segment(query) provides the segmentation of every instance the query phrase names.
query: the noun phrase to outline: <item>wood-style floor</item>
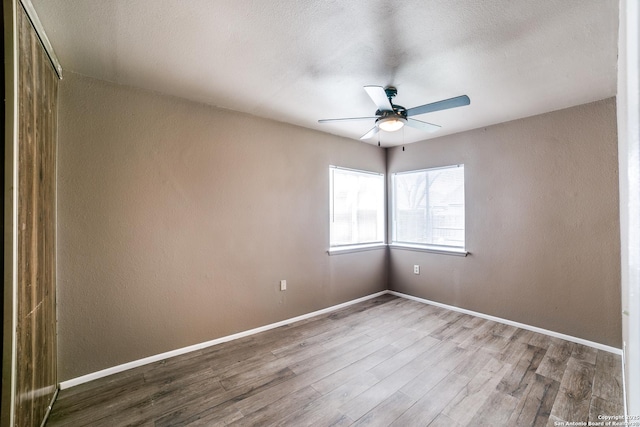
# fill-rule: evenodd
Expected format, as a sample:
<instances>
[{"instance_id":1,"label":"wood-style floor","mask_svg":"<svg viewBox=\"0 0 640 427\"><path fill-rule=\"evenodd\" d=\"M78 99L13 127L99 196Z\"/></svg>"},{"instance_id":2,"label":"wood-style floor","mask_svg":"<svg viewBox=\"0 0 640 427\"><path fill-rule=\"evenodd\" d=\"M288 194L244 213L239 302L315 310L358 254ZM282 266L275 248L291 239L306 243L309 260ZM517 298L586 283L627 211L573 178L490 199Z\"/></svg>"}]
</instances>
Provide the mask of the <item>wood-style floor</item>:
<instances>
[{"instance_id":1,"label":"wood-style floor","mask_svg":"<svg viewBox=\"0 0 640 427\"><path fill-rule=\"evenodd\" d=\"M346 308L248 337L138 368L61 391L50 416L47 426L112 426L131 425L154 426L203 426L226 425L251 426L347 426L351 425L404 426L552 426L558 421L598 421L598 415L622 415L621 359L614 354L502 324L389 295L385 295Z\"/></svg>"}]
</instances>

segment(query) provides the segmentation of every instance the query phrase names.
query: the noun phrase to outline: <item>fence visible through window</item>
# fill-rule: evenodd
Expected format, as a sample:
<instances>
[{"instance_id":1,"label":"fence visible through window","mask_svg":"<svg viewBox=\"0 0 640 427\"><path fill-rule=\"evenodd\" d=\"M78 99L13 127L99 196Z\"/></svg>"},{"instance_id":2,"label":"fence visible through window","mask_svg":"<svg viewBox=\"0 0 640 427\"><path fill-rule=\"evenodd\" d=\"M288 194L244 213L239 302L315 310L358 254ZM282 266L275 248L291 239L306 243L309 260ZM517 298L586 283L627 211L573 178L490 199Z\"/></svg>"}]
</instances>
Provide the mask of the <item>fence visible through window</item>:
<instances>
[{"instance_id":1,"label":"fence visible through window","mask_svg":"<svg viewBox=\"0 0 640 427\"><path fill-rule=\"evenodd\" d=\"M465 244L465 211L464 188L464 165L457 165L449 167L398 173L393 175L393 242L417 245L431 245L464 248Z\"/></svg>"}]
</instances>

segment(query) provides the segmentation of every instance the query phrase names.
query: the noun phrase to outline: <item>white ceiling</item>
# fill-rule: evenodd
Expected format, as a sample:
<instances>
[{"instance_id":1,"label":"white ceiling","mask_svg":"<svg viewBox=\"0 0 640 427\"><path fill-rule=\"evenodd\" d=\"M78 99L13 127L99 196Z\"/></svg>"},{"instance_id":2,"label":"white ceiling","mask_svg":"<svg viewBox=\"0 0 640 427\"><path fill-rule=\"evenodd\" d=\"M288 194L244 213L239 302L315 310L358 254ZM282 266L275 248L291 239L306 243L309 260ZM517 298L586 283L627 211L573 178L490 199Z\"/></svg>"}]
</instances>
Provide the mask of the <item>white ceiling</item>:
<instances>
[{"instance_id":1,"label":"white ceiling","mask_svg":"<svg viewBox=\"0 0 640 427\"><path fill-rule=\"evenodd\" d=\"M393 133L380 132L382 146L403 144L542 113L614 96L616 92L618 0L414 0L392 1L364 0L93 0L31 0L64 69L100 79L138 87L357 139L373 126L373 120L344 123L318 124L320 118L371 116L377 109L363 89L364 85L397 86L398 95L393 102L408 108L464 94L472 98L469 106L422 115L415 118L443 125L440 131L429 134L410 128Z\"/></svg>"}]
</instances>

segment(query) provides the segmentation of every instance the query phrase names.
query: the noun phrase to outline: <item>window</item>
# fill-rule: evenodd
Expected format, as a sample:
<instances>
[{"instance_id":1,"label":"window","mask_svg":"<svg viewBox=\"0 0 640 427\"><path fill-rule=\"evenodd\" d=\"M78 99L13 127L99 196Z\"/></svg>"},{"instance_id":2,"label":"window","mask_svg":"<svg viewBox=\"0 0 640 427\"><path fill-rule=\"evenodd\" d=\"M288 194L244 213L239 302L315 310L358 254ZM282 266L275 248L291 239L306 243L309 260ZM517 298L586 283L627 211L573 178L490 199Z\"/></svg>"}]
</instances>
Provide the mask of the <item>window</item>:
<instances>
[{"instance_id":1,"label":"window","mask_svg":"<svg viewBox=\"0 0 640 427\"><path fill-rule=\"evenodd\" d=\"M331 166L330 171L330 244L332 248L371 244L384 244L384 220L384 174L346 169Z\"/></svg>"},{"instance_id":2,"label":"window","mask_svg":"<svg viewBox=\"0 0 640 427\"><path fill-rule=\"evenodd\" d=\"M393 174L393 222L392 239L394 244L427 248L432 247L459 250L465 248L465 206L464 183L464 165L399 173Z\"/></svg>"}]
</instances>

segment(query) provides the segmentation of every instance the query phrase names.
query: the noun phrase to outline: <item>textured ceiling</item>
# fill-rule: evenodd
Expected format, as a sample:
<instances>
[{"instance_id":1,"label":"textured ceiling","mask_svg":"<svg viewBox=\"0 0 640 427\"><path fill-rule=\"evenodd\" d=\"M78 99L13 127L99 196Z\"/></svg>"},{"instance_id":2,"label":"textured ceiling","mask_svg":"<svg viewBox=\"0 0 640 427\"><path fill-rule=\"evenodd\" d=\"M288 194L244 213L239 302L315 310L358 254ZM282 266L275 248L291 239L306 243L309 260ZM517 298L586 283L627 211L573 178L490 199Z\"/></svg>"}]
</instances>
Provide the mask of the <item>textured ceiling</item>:
<instances>
[{"instance_id":1,"label":"textured ceiling","mask_svg":"<svg viewBox=\"0 0 640 427\"><path fill-rule=\"evenodd\" d=\"M590 102L616 95L618 0L407 0L401 1L339 0L31 0L64 69L100 79L138 87L357 139L373 126L373 120L346 123L318 124L320 118L372 116L376 108L363 89L364 85L397 86L398 95L393 102L408 108L464 94L472 98L469 106L415 117L443 127L431 135L411 128L393 133L380 132L382 146L408 143Z\"/></svg>"}]
</instances>

